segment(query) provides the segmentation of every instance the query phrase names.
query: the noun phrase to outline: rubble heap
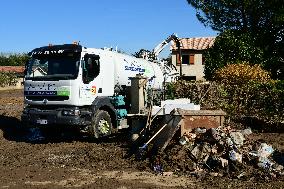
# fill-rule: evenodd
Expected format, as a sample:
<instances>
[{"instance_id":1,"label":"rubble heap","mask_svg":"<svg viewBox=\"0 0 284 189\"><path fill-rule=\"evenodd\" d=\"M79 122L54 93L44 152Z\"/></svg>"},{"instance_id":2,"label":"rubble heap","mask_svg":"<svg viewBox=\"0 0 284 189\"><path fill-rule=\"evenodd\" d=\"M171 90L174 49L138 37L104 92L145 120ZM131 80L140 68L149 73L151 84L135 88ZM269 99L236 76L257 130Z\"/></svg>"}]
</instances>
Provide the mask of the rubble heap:
<instances>
[{"instance_id":1,"label":"rubble heap","mask_svg":"<svg viewBox=\"0 0 284 189\"><path fill-rule=\"evenodd\" d=\"M239 178L247 176L249 177L252 174L260 173L268 175L274 178L284 175L283 164L283 158L276 158L278 152L273 147L262 141L252 142L247 138L252 132L250 128L243 130L235 130L229 127L223 127L221 128L212 128L208 129L202 128L196 128L189 132L187 132L169 145L164 152L157 157L153 166L154 170L161 173L165 170L170 170L176 172L183 172L198 176L209 173L214 176L222 176L226 175L230 177L235 177Z\"/></svg>"}]
</instances>

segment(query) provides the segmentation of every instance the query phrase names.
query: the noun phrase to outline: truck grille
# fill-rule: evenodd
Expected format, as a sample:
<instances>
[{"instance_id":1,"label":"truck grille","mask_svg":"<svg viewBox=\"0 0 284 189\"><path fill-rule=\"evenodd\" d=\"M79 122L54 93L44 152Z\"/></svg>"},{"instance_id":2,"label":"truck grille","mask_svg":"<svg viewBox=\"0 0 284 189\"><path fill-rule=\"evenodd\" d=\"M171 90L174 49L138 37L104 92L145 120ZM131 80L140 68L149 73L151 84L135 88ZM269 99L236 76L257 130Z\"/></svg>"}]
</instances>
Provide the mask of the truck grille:
<instances>
[{"instance_id":1,"label":"truck grille","mask_svg":"<svg viewBox=\"0 0 284 189\"><path fill-rule=\"evenodd\" d=\"M69 98L69 96L26 96L27 101L28 100L39 101L44 101L42 100L47 99L49 101L61 101L68 100Z\"/></svg>"}]
</instances>

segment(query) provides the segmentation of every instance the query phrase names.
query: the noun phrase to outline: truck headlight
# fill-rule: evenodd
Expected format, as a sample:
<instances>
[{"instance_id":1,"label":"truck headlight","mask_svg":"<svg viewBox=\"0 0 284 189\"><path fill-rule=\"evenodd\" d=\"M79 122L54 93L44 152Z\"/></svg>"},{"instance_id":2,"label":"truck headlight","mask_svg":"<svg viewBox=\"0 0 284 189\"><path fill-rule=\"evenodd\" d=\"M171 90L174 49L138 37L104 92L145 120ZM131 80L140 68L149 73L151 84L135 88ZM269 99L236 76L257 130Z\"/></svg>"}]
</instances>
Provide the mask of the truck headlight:
<instances>
[{"instance_id":1,"label":"truck headlight","mask_svg":"<svg viewBox=\"0 0 284 189\"><path fill-rule=\"evenodd\" d=\"M62 113L63 116L76 116L80 115L80 110L76 109L74 110L63 110Z\"/></svg>"}]
</instances>

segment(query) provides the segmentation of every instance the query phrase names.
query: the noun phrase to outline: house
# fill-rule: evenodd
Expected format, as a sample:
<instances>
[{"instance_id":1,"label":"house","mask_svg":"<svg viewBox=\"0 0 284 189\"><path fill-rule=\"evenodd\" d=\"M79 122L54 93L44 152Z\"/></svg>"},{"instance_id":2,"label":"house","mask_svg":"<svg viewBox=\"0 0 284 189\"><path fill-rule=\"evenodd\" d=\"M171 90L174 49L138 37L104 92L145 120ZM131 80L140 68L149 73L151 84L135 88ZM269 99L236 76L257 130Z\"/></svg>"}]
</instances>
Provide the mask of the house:
<instances>
[{"instance_id":1,"label":"house","mask_svg":"<svg viewBox=\"0 0 284 189\"><path fill-rule=\"evenodd\" d=\"M34 77L42 76L47 75L47 72L45 71L40 67L36 67L36 68L32 70L32 74L30 74Z\"/></svg>"},{"instance_id":2,"label":"house","mask_svg":"<svg viewBox=\"0 0 284 189\"><path fill-rule=\"evenodd\" d=\"M13 84L15 85L9 86L3 86L5 87L1 86L0 89L0 90L15 89L22 89L23 85L23 80L25 67L23 66L0 66L0 74L3 73L11 73L17 77L16 81L17 82Z\"/></svg>"},{"instance_id":3,"label":"house","mask_svg":"<svg viewBox=\"0 0 284 189\"><path fill-rule=\"evenodd\" d=\"M6 73L10 72L12 73L16 73L14 74L18 77L24 77L24 73L25 67L23 66L0 66L0 73L2 72ZM33 77L36 76L42 76L47 74L46 71L44 71L41 67L37 67L33 69L32 72Z\"/></svg>"},{"instance_id":4,"label":"house","mask_svg":"<svg viewBox=\"0 0 284 189\"><path fill-rule=\"evenodd\" d=\"M209 48L214 44L215 38L216 37L199 37L195 38L181 38L180 41L181 45L182 63L182 74L184 79L189 80L205 80L204 77L204 60L205 60L203 55L205 50ZM176 67L179 72L180 70L180 61L178 49L174 41L171 45L171 49L172 63Z\"/></svg>"}]
</instances>

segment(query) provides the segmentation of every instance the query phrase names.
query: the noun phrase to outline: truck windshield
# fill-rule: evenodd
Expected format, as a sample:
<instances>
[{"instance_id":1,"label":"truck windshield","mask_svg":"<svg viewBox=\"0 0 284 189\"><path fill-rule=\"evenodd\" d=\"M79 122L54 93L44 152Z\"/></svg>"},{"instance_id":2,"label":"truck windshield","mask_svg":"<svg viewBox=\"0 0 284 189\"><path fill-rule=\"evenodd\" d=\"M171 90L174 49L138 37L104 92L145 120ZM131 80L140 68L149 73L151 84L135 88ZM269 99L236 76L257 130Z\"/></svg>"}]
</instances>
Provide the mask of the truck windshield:
<instances>
[{"instance_id":1,"label":"truck windshield","mask_svg":"<svg viewBox=\"0 0 284 189\"><path fill-rule=\"evenodd\" d=\"M71 53L67 55L69 56L36 56L32 57L30 61L28 62L27 67L26 79L29 80L29 79L34 80L58 80L58 79L62 80L73 79L77 78L78 74L79 63L80 63L79 53Z\"/></svg>"}]
</instances>

